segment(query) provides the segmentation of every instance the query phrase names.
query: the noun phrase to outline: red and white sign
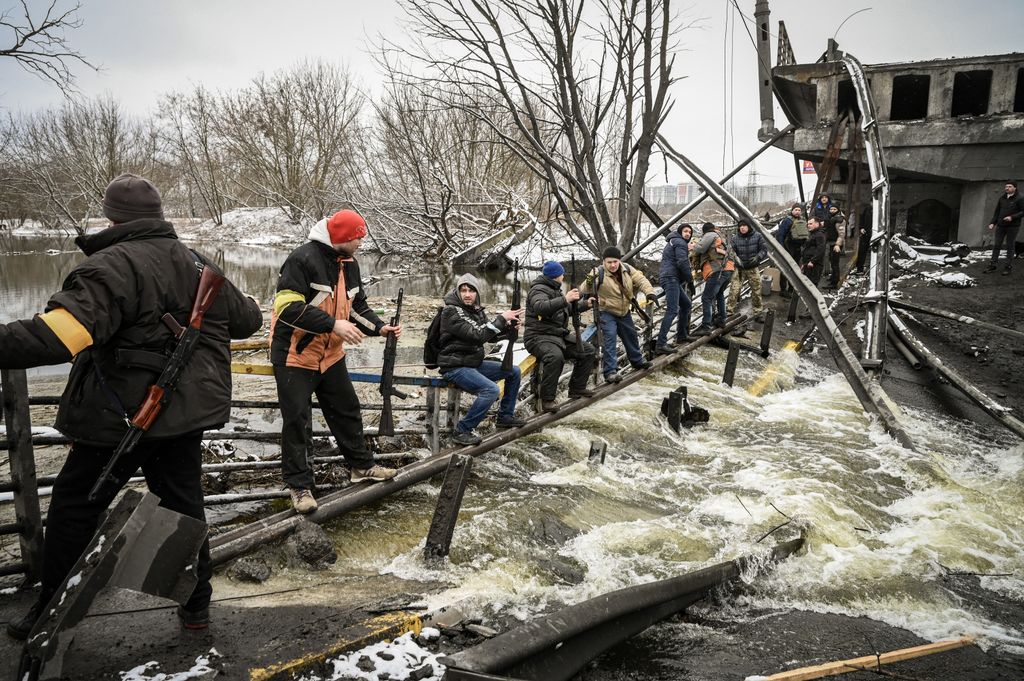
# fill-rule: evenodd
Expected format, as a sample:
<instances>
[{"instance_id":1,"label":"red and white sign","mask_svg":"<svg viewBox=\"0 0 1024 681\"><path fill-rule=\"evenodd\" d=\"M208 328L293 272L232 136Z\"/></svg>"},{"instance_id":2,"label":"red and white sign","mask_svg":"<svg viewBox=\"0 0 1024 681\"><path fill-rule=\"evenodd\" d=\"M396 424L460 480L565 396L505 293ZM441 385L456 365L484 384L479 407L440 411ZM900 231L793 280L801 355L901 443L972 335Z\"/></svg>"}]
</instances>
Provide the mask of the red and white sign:
<instances>
[{"instance_id":1,"label":"red and white sign","mask_svg":"<svg viewBox=\"0 0 1024 681\"><path fill-rule=\"evenodd\" d=\"M802 160L802 170L803 174L816 174L816 172L812 161L806 160Z\"/></svg>"}]
</instances>

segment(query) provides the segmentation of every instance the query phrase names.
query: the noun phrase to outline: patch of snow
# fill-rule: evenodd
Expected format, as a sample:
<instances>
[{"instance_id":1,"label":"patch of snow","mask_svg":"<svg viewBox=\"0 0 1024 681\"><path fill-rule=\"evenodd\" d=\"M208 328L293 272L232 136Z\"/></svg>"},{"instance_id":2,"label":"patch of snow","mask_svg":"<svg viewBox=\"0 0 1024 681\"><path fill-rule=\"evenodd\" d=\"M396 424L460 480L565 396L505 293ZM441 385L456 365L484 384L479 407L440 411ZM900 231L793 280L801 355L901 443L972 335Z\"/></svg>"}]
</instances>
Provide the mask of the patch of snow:
<instances>
[{"instance_id":1,"label":"patch of snow","mask_svg":"<svg viewBox=\"0 0 1024 681\"><path fill-rule=\"evenodd\" d=\"M294 224L280 208L238 208L222 214L222 225L217 225L212 219L193 225L176 226L176 230L183 239L194 240L227 241L248 244L267 244L302 243L308 233L310 224Z\"/></svg>"},{"instance_id":2,"label":"patch of snow","mask_svg":"<svg viewBox=\"0 0 1024 681\"><path fill-rule=\"evenodd\" d=\"M105 541L105 535L100 535L99 540L97 544L94 549L87 554L85 558L86 562L90 560L101 552Z\"/></svg>"},{"instance_id":3,"label":"patch of snow","mask_svg":"<svg viewBox=\"0 0 1024 681\"><path fill-rule=\"evenodd\" d=\"M329 661L333 666L330 676L322 678L315 676L303 677L304 681L338 681L356 679L363 681L379 681L383 679L407 679L411 672L422 669L429 665L432 674L420 677L425 681L440 681L445 669L438 661L439 656L420 647L416 641L417 637L414 633L410 632L388 642L380 642ZM441 634L438 630L431 628L424 628L420 636L425 640L432 640Z\"/></svg>"},{"instance_id":4,"label":"patch of snow","mask_svg":"<svg viewBox=\"0 0 1024 681\"><path fill-rule=\"evenodd\" d=\"M15 593L19 590L19 587L9 587L7 588L0 589L0 595L11 595Z\"/></svg>"},{"instance_id":5,"label":"patch of snow","mask_svg":"<svg viewBox=\"0 0 1024 681\"><path fill-rule=\"evenodd\" d=\"M922 275L927 279L935 282L942 286L954 288L968 288L976 285L975 279L962 272L949 273L947 272L926 272Z\"/></svg>"},{"instance_id":6,"label":"patch of snow","mask_svg":"<svg viewBox=\"0 0 1024 681\"><path fill-rule=\"evenodd\" d=\"M148 662L126 671L119 672L120 681L186 681L190 679L212 679L218 674L217 670L209 666L211 660L222 656L212 647L207 654L198 656L193 666L187 671L169 674L157 671L159 663L155 661ZM149 674L150 670L156 674Z\"/></svg>"}]
</instances>

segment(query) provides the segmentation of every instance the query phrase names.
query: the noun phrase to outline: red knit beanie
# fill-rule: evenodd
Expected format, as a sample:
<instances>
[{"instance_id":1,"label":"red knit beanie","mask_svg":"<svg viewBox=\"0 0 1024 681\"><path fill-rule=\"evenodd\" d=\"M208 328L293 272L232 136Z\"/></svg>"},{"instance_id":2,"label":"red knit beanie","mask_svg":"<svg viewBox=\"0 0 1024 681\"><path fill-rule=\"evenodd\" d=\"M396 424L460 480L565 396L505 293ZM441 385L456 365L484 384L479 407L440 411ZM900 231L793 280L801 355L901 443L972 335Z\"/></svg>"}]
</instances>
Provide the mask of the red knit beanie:
<instances>
[{"instance_id":1,"label":"red knit beanie","mask_svg":"<svg viewBox=\"0 0 1024 681\"><path fill-rule=\"evenodd\" d=\"M365 237L368 233L365 221L362 216L352 210L345 209L337 212L328 219L327 228L329 235L332 244L339 244Z\"/></svg>"}]
</instances>

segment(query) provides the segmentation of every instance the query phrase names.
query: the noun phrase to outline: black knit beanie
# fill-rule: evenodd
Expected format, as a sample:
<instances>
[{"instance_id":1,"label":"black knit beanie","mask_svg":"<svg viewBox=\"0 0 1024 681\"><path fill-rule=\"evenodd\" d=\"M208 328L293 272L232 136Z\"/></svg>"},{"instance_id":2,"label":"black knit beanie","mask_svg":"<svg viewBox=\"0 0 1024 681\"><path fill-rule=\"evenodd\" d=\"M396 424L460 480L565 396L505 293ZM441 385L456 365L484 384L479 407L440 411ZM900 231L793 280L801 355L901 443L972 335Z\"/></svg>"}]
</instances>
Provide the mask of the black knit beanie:
<instances>
[{"instance_id":1,"label":"black knit beanie","mask_svg":"<svg viewBox=\"0 0 1024 681\"><path fill-rule=\"evenodd\" d=\"M603 250L602 259L612 258L617 259L622 259L622 252L618 247L614 246L610 246Z\"/></svg>"},{"instance_id":2,"label":"black knit beanie","mask_svg":"<svg viewBox=\"0 0 1024 681\"><path fill-rule=\"evenodd\" d=\"M709 222L705 222L702 227L702 233L705 234L712 232L716 229L714 224Z\"/></svg>"},{"instance_id":3,"label":"black knit beanie","mask_svg":"<svg viewBox=\"0 0 1024 681\"><path fill-rule=\"evenodd\" d=\"M114 223L123 223L144 218L152 218L163 219L161 196L158 190L149 180L133 174L123 174L112 180L105 190L102 205L103 214Z\"/></svg>"}]
</instances>

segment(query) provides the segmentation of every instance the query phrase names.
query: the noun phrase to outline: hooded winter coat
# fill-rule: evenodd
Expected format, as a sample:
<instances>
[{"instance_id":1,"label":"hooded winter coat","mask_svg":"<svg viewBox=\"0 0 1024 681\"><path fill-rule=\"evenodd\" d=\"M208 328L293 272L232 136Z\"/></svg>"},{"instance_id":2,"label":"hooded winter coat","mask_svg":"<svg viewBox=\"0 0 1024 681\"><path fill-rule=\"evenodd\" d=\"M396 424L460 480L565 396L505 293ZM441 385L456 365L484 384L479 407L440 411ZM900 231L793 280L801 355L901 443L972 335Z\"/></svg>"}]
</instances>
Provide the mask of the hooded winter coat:
<instances>
[{"instance_id":1,"label":"hooded winter coat","mask_svg":"<svg viewBox=\"0 0 1024 681\"><path fill-rule=\"evenodd\" d=\"M544 342L552 343L564 349L566 345L566 340L572 333L568 327L571 315L571 308L562 291L562 284L545 276L539 276L532 283L526 300L524 343L528 348L535 343Z\"/></svg>"},{"instance_id":2,"label":"hooded winter coat","mask_svg":"<svg viewBox=\"0 0 1024 681\"><path fill-rule=\"evenodd\" d=\"M485 356L484 347L486 343L495 341L508 327L508 322L499 314L489 322L480 298L480 288L478 280L472 274L463 274L457 282L455 289L444 297L445 306L442 311L439 343L438 366L441 371L458 367L479 367ZM474 305L464 305L458 290L462 284L468 284L478 293Z\"/></svg>"},{"instance_id":3,"label":"hooded winter coat","mask_svg":"<svg viewBox=\"0 0 1024 681\"><path fill-rule=\"evenodd\" d=\"M672 230L666 237L666 243L663 249L659 275L659 279L672 279L682 282L692 281L692 273L690 265L688 244L678 232Z\"/></svg>"},{"instance_id":4,"label":"hooded winter coat","mask_svg":"<svg viewBox=\"0 0 1024 681\"><path fill-rule=\"evenodd\" d=\"M325 218L314 225L308 235L309 241L293 251L282 265L272 311L270 360L273 365L302 368L324 372L345 356L342 340L332 333L336 320L350 320L366 335L377 336L384 324L368 305L361 281L358 263L355 259L335 250L331 243Z\"/></svg>"},{"instance_id":5,"label":"hooded winter coat","mask_svg":"<svg viewBox=\"0 0 1024 681\"><path fill-rule=\"evenodd\" d=\"M181 325L187 325L203 268L216 266L181 243L170 222L148 217L109 227L97 233L80 237L75 241L88 257L67 276L60 291L50 298L44 314L31 320L0 325L0 367L11 368L61 363L75 357L54 426L73 441L100 447L117 445L126 431L125 415L134 416L150 385L157 380L177 341L161 318L166 312ZM143 439L170 438L222 426L229 418L231 387L229 340L248 337L263 325L259 306L227 280L204 318L196 348L173 394Z\"/></svg>"}]
</instances>

